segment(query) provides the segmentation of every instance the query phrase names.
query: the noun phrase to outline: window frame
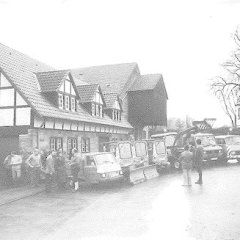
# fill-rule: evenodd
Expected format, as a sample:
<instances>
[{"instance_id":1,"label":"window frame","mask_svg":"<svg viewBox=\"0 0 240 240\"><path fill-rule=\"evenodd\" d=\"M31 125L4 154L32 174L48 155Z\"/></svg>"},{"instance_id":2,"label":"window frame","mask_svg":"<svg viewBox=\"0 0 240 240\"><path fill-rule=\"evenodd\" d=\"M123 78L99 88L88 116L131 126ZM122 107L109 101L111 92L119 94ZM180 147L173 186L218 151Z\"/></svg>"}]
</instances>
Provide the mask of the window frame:
<instances>
[{"instance_id":1,"label":"window frame","mask_svg":"<svg viewBox=\"0 0 240 240\"><path fill-rule=\"evenodd\" d=\"M59 109L63 109L64 107L64 95L62 93L58 93L58 103Z\"/></svg>"},{"instance_id":2,"label":"window frame","mask_svg":"<svg viewBox=\"0 0 240 240\"><path fill-rule=\"evenodd\" d=\"M70 154L70 151L75 148L78 149L78 142L77 138L71 137L70 136L67 140L67 153Z\"/></svg>"},{"instance_id":3,"label":"window frame","mask_svg":"<svg viewBox=\"0 0 240 240\"><path fill-rule=\"evenodd\" d=\"M84 137L81 139L81 152L84 153L90 153L90 138Z\"/></svg>"},{"instance_id":4,"label":"window frame","mask_svg":"<svg viewBox=\"0 0 240 240\"><path fill-rule=\"evenodd\" d=\"M61 137L50 137L50 144L49 144L51 152L52 151L57 151L58 149L62 149L63 147L63 138ZM59 144L60 142L60 146Z\"/></svg>"}]
</instances>

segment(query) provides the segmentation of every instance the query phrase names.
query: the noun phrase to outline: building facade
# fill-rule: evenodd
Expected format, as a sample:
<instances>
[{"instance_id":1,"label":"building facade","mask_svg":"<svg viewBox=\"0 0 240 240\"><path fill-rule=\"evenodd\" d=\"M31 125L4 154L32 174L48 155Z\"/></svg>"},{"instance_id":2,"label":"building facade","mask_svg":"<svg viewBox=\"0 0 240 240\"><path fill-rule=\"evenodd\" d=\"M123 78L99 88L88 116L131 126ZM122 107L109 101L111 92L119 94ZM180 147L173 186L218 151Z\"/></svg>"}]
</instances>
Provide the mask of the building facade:
<instances>
[{"instance_id":1,"label":"building facade","mask_svg":"<svg viewBox=\"0 0 240 240\"><path fill-rule=\"evenodd\" d=\"M102 150L102 143L113 140L122 140L127 139L134 129L148 125L166 125L166 109L167 95L163 80L161 75L149 76L141 76L137 63L111 65L65 70L57 70L49 66L4 45L0 44L0 158L2 163L5 157L13 150L30 152L35 148L50 150L56 150L60 148L69 153L74 147L83 153ZM141 121L135 120L141 118Z\"/></svg>"}]
</instances>

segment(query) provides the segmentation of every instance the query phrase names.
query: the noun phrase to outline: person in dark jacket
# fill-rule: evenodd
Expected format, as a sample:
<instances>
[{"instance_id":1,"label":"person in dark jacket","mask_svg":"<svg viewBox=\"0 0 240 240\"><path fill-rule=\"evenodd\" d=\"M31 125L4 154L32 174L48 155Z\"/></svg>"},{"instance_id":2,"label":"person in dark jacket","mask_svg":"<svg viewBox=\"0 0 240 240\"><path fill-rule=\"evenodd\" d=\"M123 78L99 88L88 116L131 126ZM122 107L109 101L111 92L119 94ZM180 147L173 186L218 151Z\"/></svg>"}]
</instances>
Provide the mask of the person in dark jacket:
<instances>
[{"instance_id":1,"label":"person in dark jacket","mask_svg":"<svg viewBox=\"0 0 240 240\"><path fill-rule=\"evenodd\" d=\"M193 158L193 153L190 152L189 145L186 145L184 148L184 152L181 153L179 160L180 161L182 165L183 175L184 183L183 181L183 186L190 186L192 185L191 180L191 174Z\"/></svg>"},{"instance_id":2,"label":"person in dark jacket","mask_svg":"<svg viewBox=\"0 0 240 240\"><path fill-rule=\"evenodd\" d=\"M63 154L62 149L59 149L56 156L55 167L56 174L56 178L58 189L58 190L62 190L66 187L67 177L66 169L65 164L65 158Z\"/></svg>"},{"instance_id":3,"label":"person in dark jacket","mask_svg":"<svg viewBox=\"0 0 240 240\"><path fill-rule=\"evenodd\" d=\"M201 145L201 140L199 139L197 139L197 146L195 152L195 156L193 157L195 157L194 161L195 163L195 167L199 175L199 178L197 182L194 183L196 184L200 184L204 183L202 181L202 168L204 153L203 147Z\"/></svg>"},{"instance_id":4,"label":"person in dark jacket","mask_svg":"<svg viewBox=\"0 0 240 240\"><path fill-rule=\"evenodd\" d=\"M73 192L74 192L78 191L79 187L78 176L78 174L80 170L80 160L81 158L80 153L78 153L77 149L73 149L72 151L73 155L70 161L71 171L71 172L73 179L72 178L73 184Z\"/></svg>"}]
</instances>

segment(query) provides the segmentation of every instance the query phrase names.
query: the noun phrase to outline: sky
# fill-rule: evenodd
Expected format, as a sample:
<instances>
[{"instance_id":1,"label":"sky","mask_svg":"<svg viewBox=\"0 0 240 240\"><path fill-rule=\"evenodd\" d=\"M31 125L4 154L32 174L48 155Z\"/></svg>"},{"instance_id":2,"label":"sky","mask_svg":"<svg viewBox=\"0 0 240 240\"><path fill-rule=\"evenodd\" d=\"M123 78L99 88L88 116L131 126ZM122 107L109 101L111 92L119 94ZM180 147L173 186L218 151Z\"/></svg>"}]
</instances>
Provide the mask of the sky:
<instances>
[{"instance_id":1,"label":"sky","mask_svg":"<svg viewBox=\"0 0 240 240\"><path fill-rule=\"evenodd\" d=\"M4 44L59 69L73 68L108 64L138 62L141 74L159 73L163 75L169 98L168 103L168 117L183 118L187 115L196 120L201 120L205 118L217 118L216 126L230 124L217 99L211 94L209 86L212 78L223 73L221 64L229 58L235 47L233 35L240 22L240 1L234 0L155 0L39 0L0 0L0 41Z\"/></svg>"}]
</instances>

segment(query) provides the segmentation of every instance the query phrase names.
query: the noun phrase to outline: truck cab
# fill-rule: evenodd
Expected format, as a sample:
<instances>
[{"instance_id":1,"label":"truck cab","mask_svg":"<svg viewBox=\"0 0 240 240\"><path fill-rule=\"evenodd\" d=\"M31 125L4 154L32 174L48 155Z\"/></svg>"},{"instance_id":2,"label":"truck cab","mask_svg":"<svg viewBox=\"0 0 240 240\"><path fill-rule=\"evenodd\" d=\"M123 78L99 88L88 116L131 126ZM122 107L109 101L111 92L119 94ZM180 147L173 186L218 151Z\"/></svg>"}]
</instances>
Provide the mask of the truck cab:
<instances>
[{"instance_id":1,"label":"truck cab","mask_svg":"<svg viewBox=\"0 0 240 240\"><path fill-rule=\"evenodd\" d=\"M204 160L207 161L213 161L220 160L222 156L223 152L222 149L223 148L218 145L217 144L216 140L213 134L209 133L198 133L191 136L191 137L187 139L187 142L190 146L195 147L197 146L197 140L200 139L201 141L201 146L203 147L204 151Z\"/></svg>"}]
</instances>

